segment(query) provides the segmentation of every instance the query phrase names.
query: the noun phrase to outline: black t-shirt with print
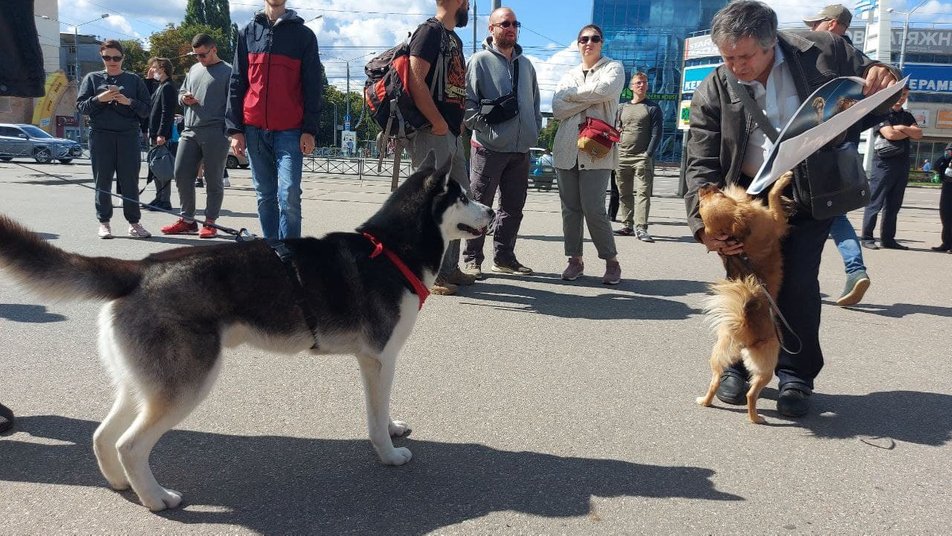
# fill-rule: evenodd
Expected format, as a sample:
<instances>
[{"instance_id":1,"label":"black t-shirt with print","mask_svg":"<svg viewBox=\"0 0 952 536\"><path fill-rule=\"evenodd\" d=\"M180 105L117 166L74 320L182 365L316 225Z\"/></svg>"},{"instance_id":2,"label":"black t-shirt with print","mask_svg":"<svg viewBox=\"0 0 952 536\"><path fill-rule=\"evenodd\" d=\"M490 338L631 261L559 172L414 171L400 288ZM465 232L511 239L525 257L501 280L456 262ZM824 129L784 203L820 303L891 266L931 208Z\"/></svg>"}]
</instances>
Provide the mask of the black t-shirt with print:
<instances>
[{"instance_id":1,"label":"black t-shirt with print","mask_svg":"<svg viewBox=\"0 0 952 536\"><path fill-rule=\"evenodd\" d=\"M444 61L446 62L445 73L445 84L437 83L434 98L435 105L454 135L460 135L465 106L466 82L466 74L465 61L462 50L462 42L454 31L448 31L436 18L431 18L418 28L411 38L409 46L411 56L417 56L431 64L425 80L427 87L431 87L435 71L437 67L436 63L445 39Z\"/></svg>"}]
</instances>

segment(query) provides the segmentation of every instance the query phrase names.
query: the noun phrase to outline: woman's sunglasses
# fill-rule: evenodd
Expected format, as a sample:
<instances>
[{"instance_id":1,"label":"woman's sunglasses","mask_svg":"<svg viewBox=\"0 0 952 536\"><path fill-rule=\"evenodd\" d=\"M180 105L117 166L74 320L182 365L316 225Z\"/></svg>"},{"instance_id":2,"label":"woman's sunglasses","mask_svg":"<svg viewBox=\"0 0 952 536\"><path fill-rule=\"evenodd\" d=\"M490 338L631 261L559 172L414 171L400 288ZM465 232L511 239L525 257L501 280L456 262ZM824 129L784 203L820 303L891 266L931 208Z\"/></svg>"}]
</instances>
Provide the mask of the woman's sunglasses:
<instances>
[{"instance_id":1,"label":"woman's sunglasses","mask_svg":"<svg viewBox=\"0 0 952 536\"><path fill-rule=\"evenodd\" d=\"M502 22L493 24L493 26L496 26L508 29L508 28L512 27L519 28L521 27L521 22L515 21L504 21Z\"/></svg>"},{"instance_id":2,"label":"woman's sunglasses","mask_svg":"<svg viewBox=\"0 0 952 536\"><path fill-rule=\"evenodd\" d=\"M590 36L582 36L578 38L578 44L586 44L590 41L593 43L599 43L602 41L602 37L598 35L594 35Z\"/></svg>"},{"instance_id":3,"label":"woman's sunglasses","mask_svg":"<svg viewBox=\"0 0 952 536\"><path fill-rule=\"evenodd\" d=\"M103 55L101 56L104 61L115 62L120 62L123 58L124 57L120 55L116 56Z\"/></svg>"}]
</instances>

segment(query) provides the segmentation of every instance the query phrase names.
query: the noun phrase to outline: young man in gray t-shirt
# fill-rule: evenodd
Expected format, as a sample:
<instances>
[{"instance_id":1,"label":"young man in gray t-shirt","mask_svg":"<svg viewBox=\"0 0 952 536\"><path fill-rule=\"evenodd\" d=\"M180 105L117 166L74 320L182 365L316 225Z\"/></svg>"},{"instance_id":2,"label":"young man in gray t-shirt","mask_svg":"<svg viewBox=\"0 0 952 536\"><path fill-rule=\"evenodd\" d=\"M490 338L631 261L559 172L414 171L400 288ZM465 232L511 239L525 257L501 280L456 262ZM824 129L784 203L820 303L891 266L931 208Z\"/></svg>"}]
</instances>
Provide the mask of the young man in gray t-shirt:
<instances>
[{"instance_id":1,"label":"young man in gray t-shirt","mask_svg":"<svg viewBox=\"0 0 952 536\"><path fill-rule=\"evenodd\" d=\"M178 221L161 229L164 234L193 234L199 230L195 219L195 181L199 168L203 163L207 198L204 217L209 224L217 220L223 199L223 176L230 143L225 133L225 117L232 66L218 58L216 42L208 34L197 34L192 42L193 53L199 62L190 68L179 92L179 103L185 108L184 129L180 136L176 157L174 174L181 205L181 216ZM213 238L217 236L217 229L205 224L199 233L199 238Z\"/></svg>"}]
</instances>

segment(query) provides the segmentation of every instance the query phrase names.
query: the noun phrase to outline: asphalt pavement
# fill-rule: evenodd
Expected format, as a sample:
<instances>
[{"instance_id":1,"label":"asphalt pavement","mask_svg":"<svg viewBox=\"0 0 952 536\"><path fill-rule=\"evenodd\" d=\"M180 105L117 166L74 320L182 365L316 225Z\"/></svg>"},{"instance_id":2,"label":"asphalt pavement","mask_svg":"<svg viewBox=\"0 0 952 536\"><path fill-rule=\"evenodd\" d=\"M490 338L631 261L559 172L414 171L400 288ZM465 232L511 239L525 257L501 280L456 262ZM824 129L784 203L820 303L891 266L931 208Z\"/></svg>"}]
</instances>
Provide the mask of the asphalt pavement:
<instances>
[{"instance_id":1,"label":"asphalt pavement","mask_svg":"<svg viewBox=\"0 0 952 536\"><path fill-rule=\"evenodd\" d=\"M96 318L100 304L90 302L49 303L19 288L0 270L0 400L18 414L16 430L0 437L0 534L781 534L948 534L952 523L952 362L948 343L952 319L952 255L929 252L939 241L938 189L909 188L899 220L899 239L910 251L863 251L873 284L862 303L849 309L833 305L844 284L843 264L831 241L825 249L820 277L824 297L822 333L827 364L817 381L812 414L799 420L777 414L775 381L758 403L767 426L748 424L743 407L695 405L709 381L707 358L714 340L699 311L709 283L723 273L719 260L690 239L681 202L669 177L660 180L650 213L654 244L618 238L623 284L610 288L599 283L604 267L586 240L586 275L572 283L558 279L564 265L558 192L530 192L517 250L518 258L537 272L527 277L493 275L452 297L431 296L398 363L392 403L393 417L409 421L413 434L397 443L413 450L413 461L398 468L379 465L367 438L359 373L353 357L282 356L247 347L227 351L218 383L202 406L158 443L150 461L159 482L184 494L183 507L153 515L132 494L111 491L98 471L90 439L112 404L112 386L96 355ZM157 231L174 217L146 212L141 222L157 236L149 240L97 239L89 166L0 163L0 211L32 228L56 246L83 254L135 258L174 247L203 247L198 237L162 237ZM354 228L377 209L389 193L389 180L307 174L304 185L304 231L310 235ZM233 171L219 224L257 231L255 200L247 170ZM118 208L112 228L120 236L126 231Z\"/></svg>"}]
</instances>

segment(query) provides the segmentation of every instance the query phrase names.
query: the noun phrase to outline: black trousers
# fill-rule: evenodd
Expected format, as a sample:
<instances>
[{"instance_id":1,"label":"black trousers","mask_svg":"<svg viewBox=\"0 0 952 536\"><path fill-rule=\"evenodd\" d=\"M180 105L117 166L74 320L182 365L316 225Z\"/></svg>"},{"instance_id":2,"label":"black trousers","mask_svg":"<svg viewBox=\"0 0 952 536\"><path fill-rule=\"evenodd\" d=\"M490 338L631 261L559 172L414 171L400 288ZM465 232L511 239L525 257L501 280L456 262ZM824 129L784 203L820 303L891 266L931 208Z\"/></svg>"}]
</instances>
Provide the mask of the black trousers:
<instances>
[{"instance_id":1,"label":"black trousers","mask_svg":"<svg viewBox=\"0 0 952 536\"><path fill-rule=\"evenodd\" d=\"M828 237L832 219L820 220L793 218L791 222L790 231L783 243L784 276L777 302L780 310L790 325L794 333L782 328L783 343L786 348L798 353L792 354L786 350L781 350L776 373L780 386L794 384L812 391L815 379L824 365L824 360L819 340L821 302L818 276L822 252ZM727 373L737 375L746 379L749 375L741 362L728 369Z\"/></svg>"},{"instance_id":2,"label":"black trousers","mask_svg":"<svg viewBox=\"0 0 952 536\"><path fill-rule=\"evenodd\" d=\"M617 215L619 210L620 200L620 194L616 180L616 172L613 170L611 174L610 185L610 192L608 210L609 219L612 221L617 221Z\"/></svg>"},{"instance_id":3,"label":"black trousers","mask_svg":"<svg viewBox=\"0 0 952 536\"><path fill-rule=\"evenodd\" d=\"M877 157L873 162L873 168L870 174L870 200L864 211L862 230L862 240L873 240L878 215L882 211L882 221L880 229L880 240L885 243L895 242L898 214L902 204L909 174L909 162L908 157L901 157L889 159L881 159Z\"/></svg>"},{"instance_id":4,"label":"black trousers","mask_svg":"<svg viewBox=\"0 0 952 536\"><path fill-rule=\"evenodd\" d=\"M942 224L941 239L941 245L949 247L952 247L952 182L945 180L942 185L940 196L939 209L940 219Z\"/></svg>"},{"instance_id":5,"label":"black trousers","mask_svg":"<svg viewBox=\"0 0 952 536\"><path fill-rule=\"evenodd\" d=\"M138 184L141 160L139 131L117 132L93 130L90 132L89 145L92 171L96 188L95 197L96 218L103 223L109 222L114 214L111 193L112 182L115 177L122 195L128 199L123 199L123 215L129 223L139 223L141 216L138 195Z\"/></svg>"}]
</instances>

